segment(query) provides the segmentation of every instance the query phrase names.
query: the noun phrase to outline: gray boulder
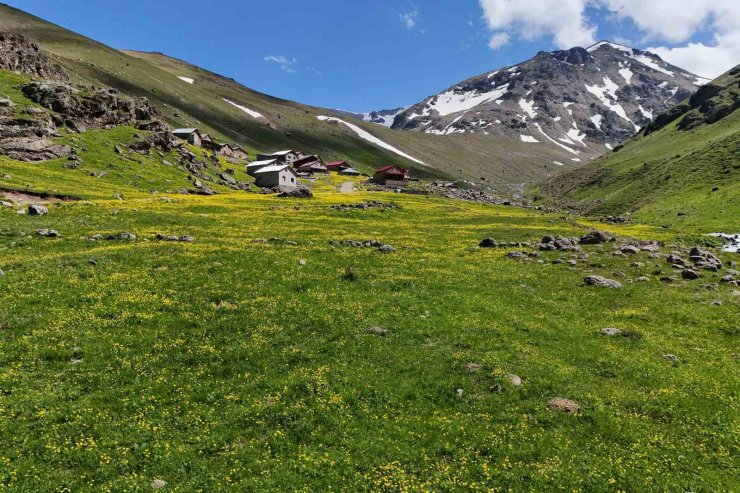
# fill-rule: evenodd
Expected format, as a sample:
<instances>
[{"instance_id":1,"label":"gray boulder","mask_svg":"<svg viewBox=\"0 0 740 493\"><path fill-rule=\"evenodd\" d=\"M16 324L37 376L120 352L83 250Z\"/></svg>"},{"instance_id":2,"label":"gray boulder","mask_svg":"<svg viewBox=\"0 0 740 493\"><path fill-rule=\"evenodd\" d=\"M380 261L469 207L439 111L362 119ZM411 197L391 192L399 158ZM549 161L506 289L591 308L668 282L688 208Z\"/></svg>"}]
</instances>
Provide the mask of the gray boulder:
<instances>
[{"instance_id":1,"label":"gray boulder","mask_svg":"<svg viewBox=\"0 0 740 493\"><path fill-rule=\"evenodd\" d=\"M28 214L31 215L45 215L49 213L48 208L45 206L37 204L28 204L27 208L28 210Z\"/></svg>"},{"instance_id":2,"label":"gray boulder","mask_svg":"<svg viewBox=\"0 0 740 493\"><path fill-rule=\"evenodd\" d=\"M614 288L618 289L623 287L622 284L614 280L599 276L593 275L595 276L589 276L584 279L585 285L590 286L594 286L610 288Z\"/></svg>"}]
</instances>

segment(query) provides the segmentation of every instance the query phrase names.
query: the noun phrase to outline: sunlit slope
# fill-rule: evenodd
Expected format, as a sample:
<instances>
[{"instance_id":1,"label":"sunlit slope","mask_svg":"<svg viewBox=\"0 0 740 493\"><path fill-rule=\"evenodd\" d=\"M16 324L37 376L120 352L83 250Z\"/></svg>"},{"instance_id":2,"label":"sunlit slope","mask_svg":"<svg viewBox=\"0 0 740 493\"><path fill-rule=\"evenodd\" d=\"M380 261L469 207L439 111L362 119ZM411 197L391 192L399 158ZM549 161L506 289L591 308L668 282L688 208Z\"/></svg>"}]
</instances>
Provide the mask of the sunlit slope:
<instances>
[{"instance_id":1,"label":"sunlit slope","mask_svg":"<svg viewBox=\"0 0 740 493\"><path fill-rule=\"evenodd\" d=\"M618 214L631 213L639 220L669 225L709 228L740 228L740 115L737 110L740 100L740 69L736 68L703 88L693 97L660 117L641 135L625 144L623 148L578 170L555 178L543 184L539 190L546 200L576 207L595 214Z\"/></svg>"}]
</instances>

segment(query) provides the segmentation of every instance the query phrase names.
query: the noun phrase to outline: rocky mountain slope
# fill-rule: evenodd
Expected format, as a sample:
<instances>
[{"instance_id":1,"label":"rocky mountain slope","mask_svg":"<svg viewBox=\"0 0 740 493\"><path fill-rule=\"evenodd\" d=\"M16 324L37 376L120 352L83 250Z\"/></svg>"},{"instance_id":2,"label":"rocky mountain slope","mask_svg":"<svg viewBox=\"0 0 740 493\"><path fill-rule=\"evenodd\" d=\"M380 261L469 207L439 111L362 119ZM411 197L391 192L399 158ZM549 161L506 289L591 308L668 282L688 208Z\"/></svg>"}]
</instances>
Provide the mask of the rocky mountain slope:
<instances>
[{"instance_id":1,"label":"rocky mountain slope","mask_svg":"<svg viewBox=\"0 0 740 493\"><path fill-rule=\"evenodd\" d=\"M606 152L651 122L653 117L689 96L707 80L667 63L654 54L603 41L586 49L578 47L563 51L541 52L526 62L469 79L406 109L394 118L391 128L443 135L474 134L502 136L534 145L554 147L566 152L568 159L578 162Z\"/></svg>"},{"instance_id":2,"label":"rocky mountain slope","mask_svg":"<svg viewBox=\"0 0 740 493\"><path fill-rule=\"evenodd\" d=\"M657 117L637 136L612 153L581 168L548 180L539 187L540 197L549 203L557 203L595 214L618 214L633 213L636 219L658 223L708 228L730 226L736 234L740 228L740 114L740 65L703 87L690 98Z\"/></svg>"}]
</instances>

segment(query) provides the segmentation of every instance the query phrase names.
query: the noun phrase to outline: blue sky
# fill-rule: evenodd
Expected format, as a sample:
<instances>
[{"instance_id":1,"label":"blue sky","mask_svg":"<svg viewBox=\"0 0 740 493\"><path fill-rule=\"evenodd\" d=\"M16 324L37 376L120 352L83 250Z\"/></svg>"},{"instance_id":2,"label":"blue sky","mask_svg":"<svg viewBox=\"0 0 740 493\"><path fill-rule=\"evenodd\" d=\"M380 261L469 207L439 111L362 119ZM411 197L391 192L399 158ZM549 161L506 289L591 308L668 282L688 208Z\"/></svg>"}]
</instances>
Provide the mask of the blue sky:
<instances>
[{"instance_id":1,"label":"blue sky","mask_svg":"<svg viewBox=\"0 0 740 493\"><path fill-rule=\"evenodd\" d=\"M740 15L738 9L724 0L652 0L652 5L664 3L668 13L644 6L646 0L324 0L317 2L305 0L215 0L208 2L189 0L120 1L65 0L63 9L56 0L8 0L9 4L117 48L162 52L235 79L249 87L276 96L325 107L364 111L412 104L469 77L530 58L538 52L606 38L645 48L654 48L665 58L702 75L728 69L738 61L737 33L717 19ZM683 3L701 22L669 14ZM702 64L695 62L697 51L705 54Z\"/></svg>"}]
</instances>

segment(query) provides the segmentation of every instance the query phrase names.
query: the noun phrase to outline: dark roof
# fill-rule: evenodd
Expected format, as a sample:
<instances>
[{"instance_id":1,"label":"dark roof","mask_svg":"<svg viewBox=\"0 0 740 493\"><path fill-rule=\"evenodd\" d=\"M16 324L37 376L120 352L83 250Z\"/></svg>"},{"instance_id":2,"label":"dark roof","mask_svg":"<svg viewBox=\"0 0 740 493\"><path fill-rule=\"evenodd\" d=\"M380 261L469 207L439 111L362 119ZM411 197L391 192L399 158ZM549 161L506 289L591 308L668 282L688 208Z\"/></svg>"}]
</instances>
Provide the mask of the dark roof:
<instances>
[{"instance_id":1,"label":"dark roof","mask_svg":"<svg viewBox=\"0 0 740 493\"><path fill-rule=\"evenodd\" d=\"M317 162L322 164L323 166L323 162L319 156L314 155L310 155L303 158L296 160L293 162L293 166L298 167L299 167L305 164Z\"/></svg>"},{"instance_id":2,"label":"dark roof","mask_svg":"<svg viewBox=\"0 0 740 493\"><path fill-rule=\"evenodd\" d=\"M334 161L336 162L331 162L325 165L328 167L336 167L344 165L348 165L347 161Z\"/></svg>"}]
</instances>

